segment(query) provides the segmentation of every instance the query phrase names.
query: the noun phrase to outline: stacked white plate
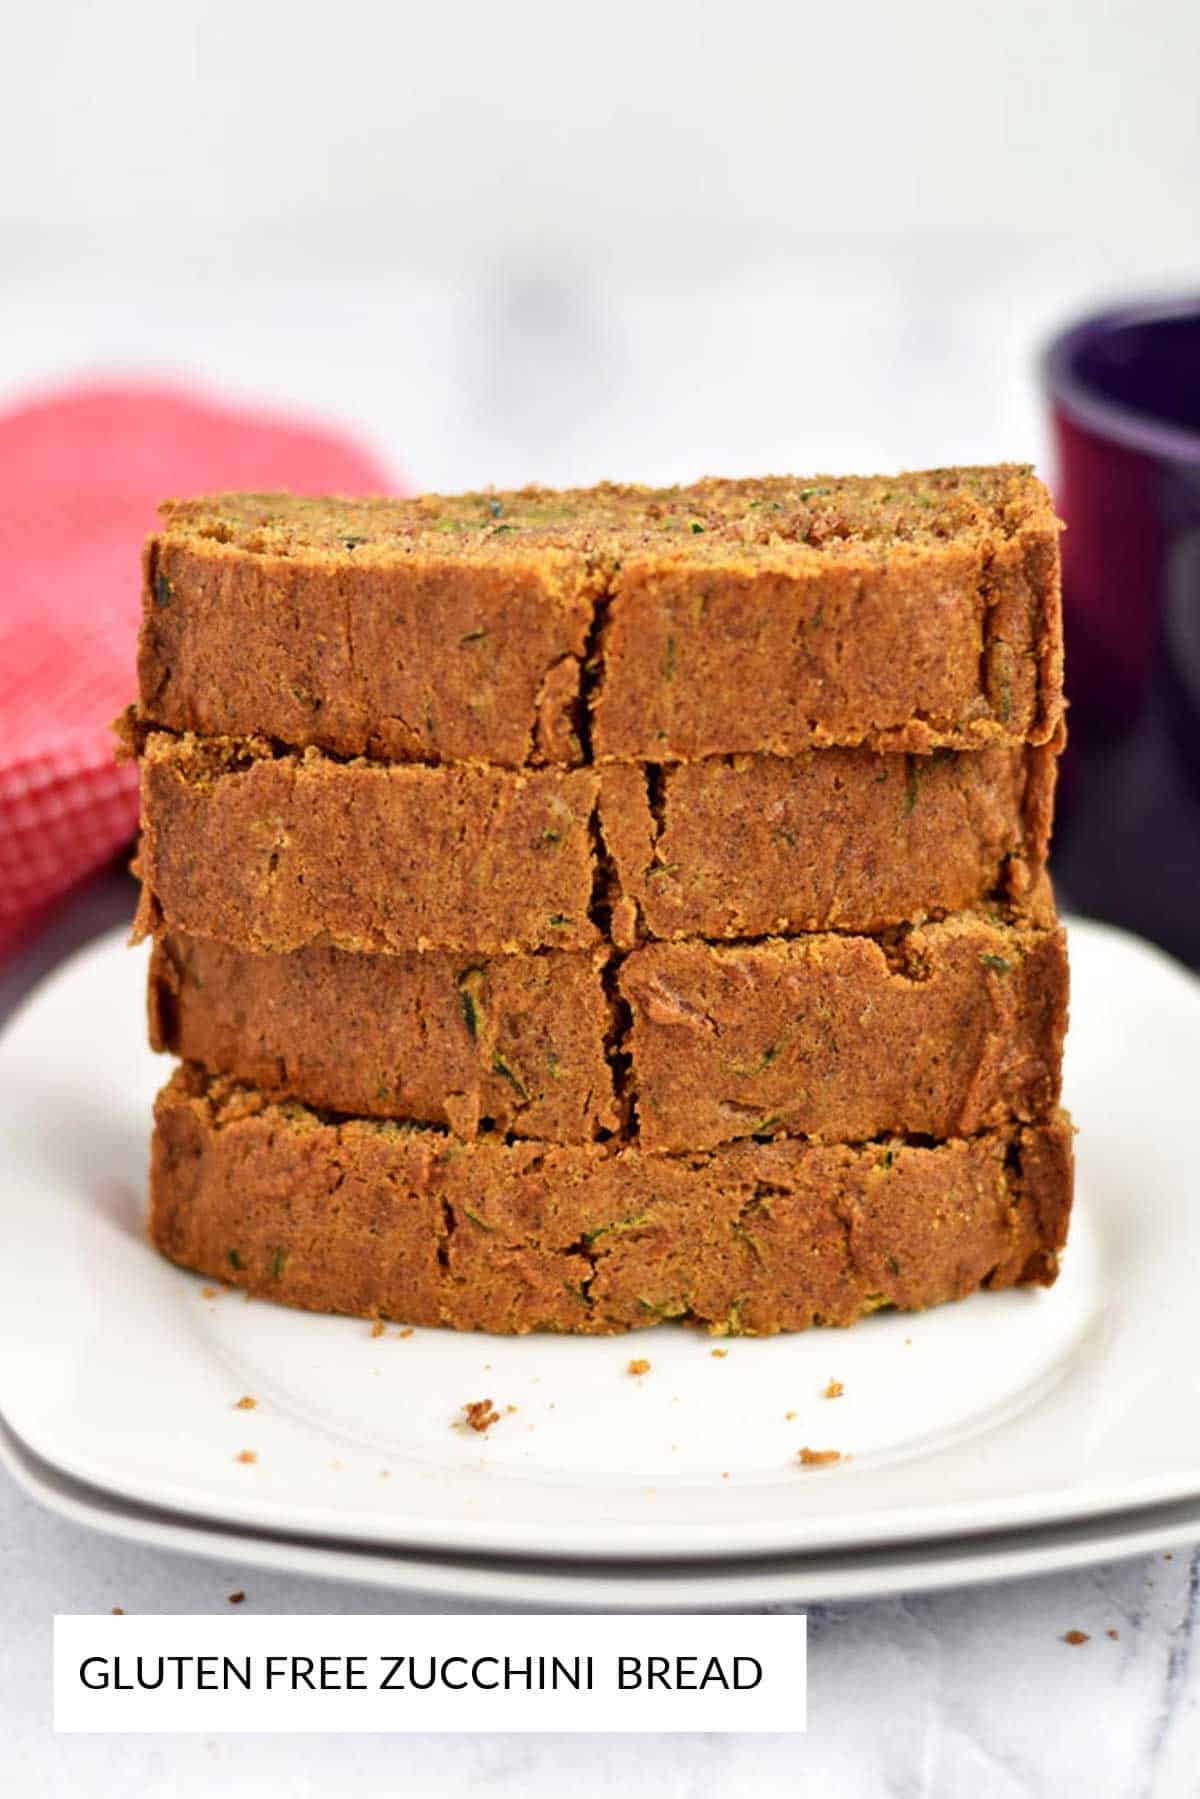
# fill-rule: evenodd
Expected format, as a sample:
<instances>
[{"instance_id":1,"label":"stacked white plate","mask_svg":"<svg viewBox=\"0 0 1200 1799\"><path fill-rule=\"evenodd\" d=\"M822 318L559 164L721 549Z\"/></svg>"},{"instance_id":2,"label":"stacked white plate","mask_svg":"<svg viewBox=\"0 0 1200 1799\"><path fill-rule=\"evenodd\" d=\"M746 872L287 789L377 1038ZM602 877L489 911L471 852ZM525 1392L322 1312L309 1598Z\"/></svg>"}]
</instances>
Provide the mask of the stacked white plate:
<instances>
[{"instance_id":1,"label":"stacked white plate","mask_svg":"<svg viewBox=\"0 0 1200 1799\"><path fill-rule=\"evenodd\" d=\"M45 1504L101 1529L178 1548L466 1599L542 1606L712 1607L842 1598L1000 1578L1161 1548L1200 1536L1200 1148L1200 983L1152 949L1112 930L1076 922L1071 929L1073 998L1065 1096L1079 1126L1077 1208L1063 1274L1054 1290L983 1295L921 1316L880 1314L847 1331L721 1341L671 1326L616 1340L465 1336L300 1314L209 1285L162 1262L146 1242L143 1222L150 1102L167 1069L145 1048L142 959L111 933L75 957L29 1000L0 1041L0 1256L7 1276L0 1314L0 1457ZM462 1425L463 1405L487 1397L501 1416L485 1434ZM840 1461L802 1466L800 1448L839 1452Z\"/></svg>"}]
</instances>

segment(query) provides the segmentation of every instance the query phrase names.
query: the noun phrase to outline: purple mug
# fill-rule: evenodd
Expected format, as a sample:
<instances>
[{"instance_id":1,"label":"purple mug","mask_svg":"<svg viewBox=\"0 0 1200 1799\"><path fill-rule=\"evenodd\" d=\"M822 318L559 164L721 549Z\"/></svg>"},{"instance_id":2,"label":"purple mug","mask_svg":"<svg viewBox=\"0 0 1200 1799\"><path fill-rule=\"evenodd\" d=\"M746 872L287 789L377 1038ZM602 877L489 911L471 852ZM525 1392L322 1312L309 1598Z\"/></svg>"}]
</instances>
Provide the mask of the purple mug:
<instances>
[{"instance_id":1,"label":"purple mug","mask_svg":"<svg viewBox=\"0 0 1200 1799\"><path fill-rule=\"evenodd\" d=\"M1044 353L1042 371L1057 453L1056 501L1068 528L1062 545L1070 730L1054 869L1066 903L1139 931L1200 967L1200 303L1198 299L1125 306L1084 318L1058 335Z\"/></svg>"}]
</instances>

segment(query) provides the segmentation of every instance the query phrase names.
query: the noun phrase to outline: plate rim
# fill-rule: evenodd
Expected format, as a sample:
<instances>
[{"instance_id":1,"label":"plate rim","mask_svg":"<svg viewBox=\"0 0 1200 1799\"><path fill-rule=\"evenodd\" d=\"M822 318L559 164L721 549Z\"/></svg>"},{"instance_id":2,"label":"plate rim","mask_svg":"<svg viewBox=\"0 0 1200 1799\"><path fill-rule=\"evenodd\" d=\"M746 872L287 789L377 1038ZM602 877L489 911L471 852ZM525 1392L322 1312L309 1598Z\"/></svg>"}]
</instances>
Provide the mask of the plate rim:
<instances>
[{"instance_id":1,"label":"plate rim","mask_svg":"<svg viewBox=\"0 0 1200 1799\"><path fill-rule=\"evenodd\" d=\"M643 1564L579 1560L572 1574L555 1559L416 1553L387 1544L360 1544L216 1525L169 1508L143 1506L62 1474L29 1449L0 1416L0 1463L21 1491L49 1511L83 1528L172 1552L262 1567L277 1573L361 1584L458 1602L633 1612L650 1609L695 1612L775 1605L814 1606L972 1587L1063 1572L1200 1542L1200 1501L1141 1508L1091 1521L986 1533L977 1538L923 1539L897 1552L893 1545L776 1557L741 1558L646 1572Z\"/></svg>"}]
</instances>

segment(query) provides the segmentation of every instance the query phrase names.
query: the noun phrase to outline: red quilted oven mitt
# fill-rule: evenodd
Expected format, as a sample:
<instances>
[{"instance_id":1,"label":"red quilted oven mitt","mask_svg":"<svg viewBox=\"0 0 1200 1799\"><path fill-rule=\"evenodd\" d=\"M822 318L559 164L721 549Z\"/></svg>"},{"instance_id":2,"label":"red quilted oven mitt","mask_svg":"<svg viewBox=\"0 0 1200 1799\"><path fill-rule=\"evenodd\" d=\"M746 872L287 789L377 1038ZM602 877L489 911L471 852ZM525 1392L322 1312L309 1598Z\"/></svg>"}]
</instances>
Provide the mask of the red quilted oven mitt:
<instances>
[{"instance_id":1,"label":"red quilted oven mitt","mask_svg":"<svg viewBox=\"0 0 1200 1799\"><path fill-rule=\"evenodd\" d=\"M164 386L121 384L69 388L0 414L0 953L13 948L52 901L131 842L137 825L136 770L115 764L109 723L134 696L135 640L140 607L139 549L162 497L236 489L349 494L402 491L380 462L347 438L305 422L220 404Z\"/></svg>"}]
</instances>

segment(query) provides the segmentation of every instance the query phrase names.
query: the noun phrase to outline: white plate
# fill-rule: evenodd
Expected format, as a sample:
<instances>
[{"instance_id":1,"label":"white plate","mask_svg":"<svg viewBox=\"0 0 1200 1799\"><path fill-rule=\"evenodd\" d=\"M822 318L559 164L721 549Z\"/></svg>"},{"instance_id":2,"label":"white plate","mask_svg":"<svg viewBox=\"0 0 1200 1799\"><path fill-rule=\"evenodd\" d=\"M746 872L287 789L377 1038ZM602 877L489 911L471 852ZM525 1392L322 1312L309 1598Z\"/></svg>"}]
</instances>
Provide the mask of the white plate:
<instances>
[{"instance_id":1,"label":"white plate","mask_svg":"<svg viewBox=\"0 0 1200 1799\"><path fill-rule=\"evenodd\" d=\"M1200 1071L1200 986L1163 957L1119 933L1080 924L1072 930L1075 988L1067 1093L1080 1127L1079 1209L1063 1278L1052 1292L987 1295L917 1317L882 1314L847 1331L729 1342L722 1360L699 1333L668 1327L619 1340L481 1337L422 1331L373 1339L364 1323L295 1313L224 1291L206 1300L202 1283L160 1261L146 1245L141 1225L150 1095L166 1071L143 1046L142 963L111 936L79 955L34 996L0 1045L0 1132L7 1147L0 1229L8 1281L0 1319L0 1411L28 1448L60 1471L136 1502L260 1529L453 1552L624 1557L791 1554L1080 1518L1200 1494L1200 1326L1194 1293L1200 1250L1196 1157L1190 1138ZM487 1396L515 1408L484 1439L451 1427L462 1402ZM802 1471L795 1462L800 1444L843 1451L839 1467ZM651 1359L652 1372L637 1380L624 1372L631 1353ZM836 1402L820 1396L831 1375L847 1389ZM233 1409L247 1391L260 1401L253 1413Z\"/></svg>"},{"instance_id":2,"label":"white plate","mask_svg":"<svg viewBox=\"0 0 1200 1799\"><path fill-rule=\"evenodd\" d=\"M1164 1504L1085 1523L927 1541L890 1549L831 1551L788 1558L616 1563L483 1556L456 1558L425 1552L263 1534L138 1505L69 1478L28 1453L0 1422L0 1461L29 1495L63 1518L118 1538L238 1565L375 1586L433 1600L512 1607L646 1611L743 1609L769 1605L812 1605L969 1586L1050 1573L1176 1548L1200 1539L1200 1501Z\"/></svg>"}]
</instances>

